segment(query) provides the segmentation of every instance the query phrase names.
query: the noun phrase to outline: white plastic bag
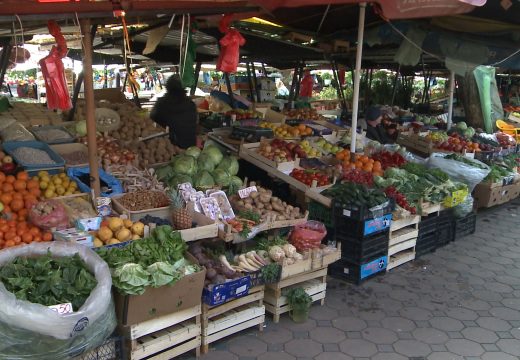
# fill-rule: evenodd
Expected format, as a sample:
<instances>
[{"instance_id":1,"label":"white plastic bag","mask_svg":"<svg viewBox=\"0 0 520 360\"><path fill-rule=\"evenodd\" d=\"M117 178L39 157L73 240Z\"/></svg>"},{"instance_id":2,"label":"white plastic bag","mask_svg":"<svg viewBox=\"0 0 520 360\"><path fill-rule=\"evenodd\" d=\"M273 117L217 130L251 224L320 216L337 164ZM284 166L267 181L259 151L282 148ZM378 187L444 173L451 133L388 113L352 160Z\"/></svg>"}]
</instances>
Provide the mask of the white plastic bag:
<instances>
[{"instance_id":1,"label":"white plastic bag","mask_svg":"<svg viewBox=\"0 0 520 360\"><path fill-rule=\"evenodd\" d=\"M459 161L445 158L446 154L440 153L433 153L428 159L426 164L428 168L438 168L445 172L453 180L467 184L470 194L476 185L481 182L489 174L490 170L489 166L475 159L471 159L471 161L477 163L483 167L483 169L475 167Z\"/></svg>"},{"instance_id":2,"label":"white plastic bag","mask_svg":"<svg viewBox=\"0 0 520 360\"><path fill-rule=\"evenodd\" d=\"M46 306L16 299L15 295L7 291L4 285L0 282L0 341L0 358L19 359L63 359L76 355L101 343L112 333L116 325L115 313L111 295L111 288L112 282L109 267L95 252L84 246L71 242L64 242L56 241L51 243L33 243L29 245L6 249L0 252L0 267L12 261L17 257L27 257L45 255L49 251L55 257L71 256L78 253L88 268L94 275L97 281L97 285L80 309L74 309L73 313L60 315Z\"/></svg>"}]
</instances>

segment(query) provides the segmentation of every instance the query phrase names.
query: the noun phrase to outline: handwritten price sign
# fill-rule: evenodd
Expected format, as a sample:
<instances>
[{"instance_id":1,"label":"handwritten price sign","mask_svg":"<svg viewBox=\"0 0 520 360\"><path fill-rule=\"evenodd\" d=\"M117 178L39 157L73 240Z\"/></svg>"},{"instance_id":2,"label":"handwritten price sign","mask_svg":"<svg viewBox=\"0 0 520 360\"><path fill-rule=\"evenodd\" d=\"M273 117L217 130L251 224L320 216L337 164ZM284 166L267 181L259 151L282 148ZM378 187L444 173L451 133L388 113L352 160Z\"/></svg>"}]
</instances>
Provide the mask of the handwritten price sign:
<instances>
[{"instance_id":1,"label":"handwritten price sign","mask_svg":"<svg viewBox=\"0 0 520 360\"><path fill-rule=\"evenodd\" d=\"M246 188L245 188L238 191L239 197L242 199L247 198L250 194L250 193L258 191L256 187L257 186L251 186Z\"/></svg>"},{"instance_id":2,"label":"handwritten price sign","mask_svg":"<svg viewBox=\"0 0 520 360\"><path fill-rule=\"evenodd\" d=\"M63 303L65 304L52 305L47 307L61 315L66 314L73 313L73 308L71 303Z\"/></svg>"}]
</instances>

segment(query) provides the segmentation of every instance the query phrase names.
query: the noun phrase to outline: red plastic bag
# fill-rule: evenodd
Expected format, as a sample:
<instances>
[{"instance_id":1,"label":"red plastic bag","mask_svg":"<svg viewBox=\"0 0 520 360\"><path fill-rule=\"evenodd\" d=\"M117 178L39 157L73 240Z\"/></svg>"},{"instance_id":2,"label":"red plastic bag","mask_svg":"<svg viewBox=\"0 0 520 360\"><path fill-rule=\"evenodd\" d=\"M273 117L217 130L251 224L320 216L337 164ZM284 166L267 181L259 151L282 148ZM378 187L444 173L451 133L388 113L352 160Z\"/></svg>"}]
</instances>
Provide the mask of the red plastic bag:
<instances>
[{"instance_id":1,"label":"red plastic bag","mask_svg":"<svg viewBox=\"0 0 520 360\"><path fill-rule=\"evenodd\" d=\"M66 56L67 52L67 48L66 43L59 26L55 21L52 20L48 22L49 33L55 37L57 45L52 48L49 55L39 61L46 87L47 107L50 109L56 109L67 110L72 107L70 96L67 86L62 58Z\"/></svg>"},{"instance_id":2,"label":"red plastic bag","mask_svg":"<svg viewBox=\"0 0 520 360\"><path fill-rule=\"evenodd\" d=\"M219 24L219 30L226 34L219 40L220 46L221 44L219 57L217 63L217 70L230 73L236 72L239 61L239 48L245 44L245 39L238 31L229 27L233 15L231 14L223 17Z\"/></svg>"},{"instance_id":3,"label":"red plastic bag","mask_svg":"<svg viewBox=\"0 0 520 360\"><path fill-rule=\"evenodd\" d=\"M323 223L316 221L311 220L301 225L296 225L290 235L289 240L291 244L295 246L298 251L299 252L320 247L322 241L325 237L327 233L326 227Z\"/></svg>"},{"instance_id":4,"label":"red plastic bag","mask_svg":"<svg viewBox=\"0 0 520 360\"><path fill-rule=\"evenodd\" d=\"M29 213L29 220L35 225L39 227L44 230L59 229L64 229L69 227L69 219L64 206L60 202L53 200L46 200L48 201L43 201L34 206Z\"/></svg>"}]
</instances>

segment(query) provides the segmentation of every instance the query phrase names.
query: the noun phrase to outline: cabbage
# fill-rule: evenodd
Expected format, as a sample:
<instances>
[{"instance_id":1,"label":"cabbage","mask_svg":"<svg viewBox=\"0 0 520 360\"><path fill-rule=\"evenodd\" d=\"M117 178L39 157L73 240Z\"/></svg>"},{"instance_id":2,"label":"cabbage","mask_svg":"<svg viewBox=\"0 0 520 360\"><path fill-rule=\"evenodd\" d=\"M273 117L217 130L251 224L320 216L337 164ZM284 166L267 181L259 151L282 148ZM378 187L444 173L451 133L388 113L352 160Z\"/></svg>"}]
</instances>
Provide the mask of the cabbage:
<instances>
[{"instance_id":1,"label":"cabbage","mask_svg":"<svg viewBox=\"0 0 520 360\"><path fill-rule=\"evenodd\" d=\"M201 153L201 151L198 147L194 146L192 146L187 149L186 148L185 155L193 156L194 158L198 158Z\"/></svg>"},{"instance_id":2,"label":"cabbage","mask_svg":"<svg viewBox=\"0 0 520 360\"><path fill-rule=\"evenodd\" d=\"M227 156L229 157L224 157L224 159L218 164L217 169L221 169L224 170L233 176L237 174L239 169L239 165L238 161L235 157L231 156Z\"/></svg>"},{"instance_id":3,"label":"cabbage","mask_svg":"<svg viewBox=\"0 0 520 360\"><path fill-rule=\"evenodd\" d=\"M204 170L197 173L197 174L193 184L195 188L210 188L214 186L215 182L212 176L208 171Z\"/></svg>"},{"instance_id":4,"label":"cabbage","mask_svg":"<svg viewBox=\"0 0 520 360\"><path fill-rule=\"evenodd\" d=\"M225 170L221 169L216 169L213 173L213 177L217 185L222 186L228 186L230 182L230 175Z\"/></svg>"},{"instance_id":5,"label":"cabbage","mask_svg":"<svg viewBox=\"0 0 520 360\"><path fill-rule=\"evenodd\" d=\"M475 134L475 129L472 127L468 127L467 129L463 131L463 134L467 139L471 139Z\"/></svg>"},{"instance_id":6,"label":"cabbage","mask_svg":"<svg viewBox=\"0 0 520 360\"><path fill-rule=\"evenodd\" d=\"M177 187L179 184L186 183L192 183L192 180L190 176L181 174L177 174L179 175L175 175L172 179L168 181L168 186L173 189L177 189Z\"/></svg>"},{"instance_id":7,"label":"cabbage","mask_svg":"<svg viewBox=\"0 0 520 360\"><path fill-rule=\"evenodd\" d=\"M157 169L155 172L156 175L158 180L165 180L171 178L174 174L172 165L167 165Z\"/></svg>"},{"instance_id":8,"label":"cabbage","mask_svg":"<svg viewBox=\"0 0 520 360\"><path fill-rule=\"evenodd\" d=\"M457 129L464 130L466 130L468 128L466 123L464 122L458 122L457 125Z\"/></svg>"},{"instance_id":9,"label":"cabbage","mask_svg":"<svg viewBox=\"0 0 520 360\"><path fill-rule=\"evenodd\" d=\"M230 179L229 184L230 188L231 186L235 186L237 189L243 186L243 180L236 176L231 176Z\"/></svg>"},{"instance_id":10,"label":"cabbage","mask_svg":"<svg viewBox=\"0 0 520 360\"><path fill-rule=\"evenodd\" d=\"M86 120L80 120L82 121L78 121L75 126L75 130L78 136L82 137L87 135L87 127Z\"/></svg>"},{"instance_id":11,"label":"cabbage","mask_svg":"<svg viewBox=\"0 0 520 360\"><path fill-rule=\"evenodd\" d=\"M215 169L216 164L213 161L209 154L202 152L198 158L197 162L198 164L198 169L199 171L204 170L211 172Z\"/></svg>"},{"instance_id":12,"label":"cabbage","mask_svg":"<svg viewBox=\"0 0 520 360\"><path fill-rule=\"evenodd\" d=\"M186 155L179 155L173 159L172 163L173 167L174 174L183 174L191 176L197 173L197 161L194 157Z\"/></svg>"},{"instance_id":13,"label":"cabbage","mask_svg":"<svg viewBox=\"0 0 520 360\"><path fill-rule=\"evenodd\" d=\"M223 155L219 148L214 145L208 145L202 152L203 155L205 153L209 155L213 162L213 164L217 165L222 161L223 157Z\"/></svg>"}]
</instances>

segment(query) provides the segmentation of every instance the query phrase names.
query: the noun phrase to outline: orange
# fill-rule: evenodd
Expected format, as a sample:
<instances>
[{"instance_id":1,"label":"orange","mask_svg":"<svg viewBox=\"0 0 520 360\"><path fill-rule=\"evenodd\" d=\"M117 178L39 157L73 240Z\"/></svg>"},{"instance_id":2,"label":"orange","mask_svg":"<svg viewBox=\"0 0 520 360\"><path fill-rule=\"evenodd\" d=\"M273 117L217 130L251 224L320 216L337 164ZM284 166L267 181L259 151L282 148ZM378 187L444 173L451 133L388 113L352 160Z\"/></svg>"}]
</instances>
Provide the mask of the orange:
<instances>
[{"instance_id":1,"label":"orange","mask_svg":"<svg viewBox=\"0 0 520 360\"><path fill-rule=\"evenodd\" d=\"M372 172L372 165L370 164L365 164L363 167L363 171L370 172Z\"/></svg>"},{"instance_id":2,"label":"orange","mask_svg":"<svg viewBox=\"0 0 520 360\"><path fill-rule=\"evenodd\" d=\"M25 181L29 180L29 175L26 171L22 171L18 173L16 177L18 180L22 180Z\"/></svg>"},{"instance_id":3,"label":"orange","mask_svg":"<svg viewBox=\"0 0 520 360\"><path fill-rule=\"evenodd\" d=\"M33 240L33 235L27 232L22 235L22 240L23 242L28 244L32 242Z\"/></svg>"},{"instance_id":4,"label":"orange","mask_svg":"<svg viewBox=\"0 0 520 360\"><path fill-rule=\"evenodd\" d=\"M33 241L36 242L41 242L42 240L42 239L41 235L37 235L33 237Z\"/></svg>"},{"instance_id":5,"label":"orange","mask_svg":"<svg viewBox=\"0 0 520 360\"><path fill-rule=\"evenodd\" d=\"M10 240L15 239L13 238L17 236L15 231L9 231L4 234L4 239L6 240Z\"/></svg>"},{"instance_id":6,"label":"orange","mask_svg":"<svg viewBox=\"0 0 520 360\"><path fill-rule=\"evenodd\" d=\"M312 128L308 127L305 129L305 135L312 135L313 131Z\"/></svg>"},{"instance_id":7,"label":"orange","mask_svg":"<svg viewBox=\"0 0 520 360\"><path fill-rule=\"evenodd\" d=\"M29 232L34 236L36 236L40 234L40 230L36 227L34 226L30 228Z\"/></svg>"},{"instance_id":8,"label":"orange","mask_svg":"<svg viewBox=\"0 0 520 360\"><path fill-rule=\"evenodd\" d=\"M336 153L336 159L341 160L345 159L345 153L341 152L337 152L339 153Z\"/></svg>"},{"instance_id":9,"label":"orange","mask_svg":"<svg viewBox=\"0 0 520 360\"><path fill-rule=\"evenodd\" d=\"M6 177L6 175L2 172L0 172L0 183L3 183L5 181Z\"/></svg>"},{"instance_id":10,"label":"orange","mask_svg":"<svg viewBox=\"0 0 520 360\"><path fill-rule=\"evenodd\" d=\"M12 183L4 182L6 183L3 183L2 187L2 191L5 192L10 192L14 191L14 188Z\"/></svg>"},{"instance_id":11,"label":"orange","mask_svg":"<svg viewBox=\"0 0 520 360\"><path fill-rule=\"evenodd\" d=\"M13 196L11 194L5 193L7 194L2 194L0 197L0 201L2 202L4 206L8 206L11 202L13 200Z\"/></svg>"},{"instance_id":12,"label":"orange","mask_svg":"<svg viewBox=\"0 0 520 360\"><path fill-rule=\"evenodd\" d=\"M37 198L39 198L41 195L41 190L38 188L32 188L31 190L30 188L29 194Z\"/></svg>"},{"instance_id":13,"label":"orange","mask_svg":"<svg viewBox=\"0 0 520 360\"><path fill-rule=\"evenodd\" d=\"M368 156L364 155L362 157L361 155L360 161L365 164L365 162L366 164L369 160Z\"/></svg>"},{"instance_id":14,"label":"orange","mask_svg":"<svg viewBox=\"0 0 520 360\"><path fill-rule=\"evenodd\" d=\"M39 190L39 184L37 180L32 179L27 182L27 189L31 189L38 188Z\"/></svg>"},{"instance_id":15,"label":"orange","mask_svg":"<svg viewBox=\"0 0 520 360\"><path fill-rule=\"evenodd\" d=\"M43 235L43 241L51 241L52 239L52 234L49 232L45 232Z\"/></svg>"},{"instance_id":16,"label":"orange","mask_svg":"<svg viewBox=\"0 0 520 360\"><path fill-rule=\"evenodd\" d=\"M12 194L12 198L15 199L23 199L24 197L24 195L20 192L15 192Z\"/></svg>"},{"instance_id":17,"label":"orange","mask_svg":"<svg viewBox=\"0 0 520 360\"><path fill-rule=\"evenodd\" d=\"M13 240L15 243L16 244L20 244L22 240L21 236L16 235L13 239Z\"/></svg>"},{"instance_id":18,"label":"orange","mask_svg":"<svg viewBox=\"0 0 520 360\"><path fill-rule=\"evenodd\" d=\"M363 163L360 161L356 161L355 163L355 167L359 169L361 169L363 167Z\"/></svg>"},{"instance_id":19,"label":"orange","mask_svg":"<svg viewBox=\"0 0 520 360\"><path fill-rule=\"evenodd\" d=\"M15 244L13 240L9 240L5 242L5 247L11 247L15 246Z\"/></svg>"},{"instance_id":20,"label":"orange","mask_svg":"<svg viewBox=\"0 0 520 360\"><path fill-rule=\"evenodd\" d=\"M24 207L24 201L20 199L13 199L11 203L10 204L11 209L15 212L17 212L23 209Z\"/></svg>"},{"instance_id":21,"label":"orange","mask_svg":"<svg viewBox=\"0 0 520 360\"><path fill-rule=\"evenodd\" d=\"M304 124L300 124L297 126L298 130L303 131L307 130L306 129L306 126Z\"/></svg>"},{"instance_id":22,"label":"orange","mask_svg":"<svg viewBox=\"0 0 520 360\"><path fill-rule=\"evenodd\" d=\"M5 180L5 182L12 184L16 181L16 178L12 175L8 175Z\"/></svg>"}]
</instances>

